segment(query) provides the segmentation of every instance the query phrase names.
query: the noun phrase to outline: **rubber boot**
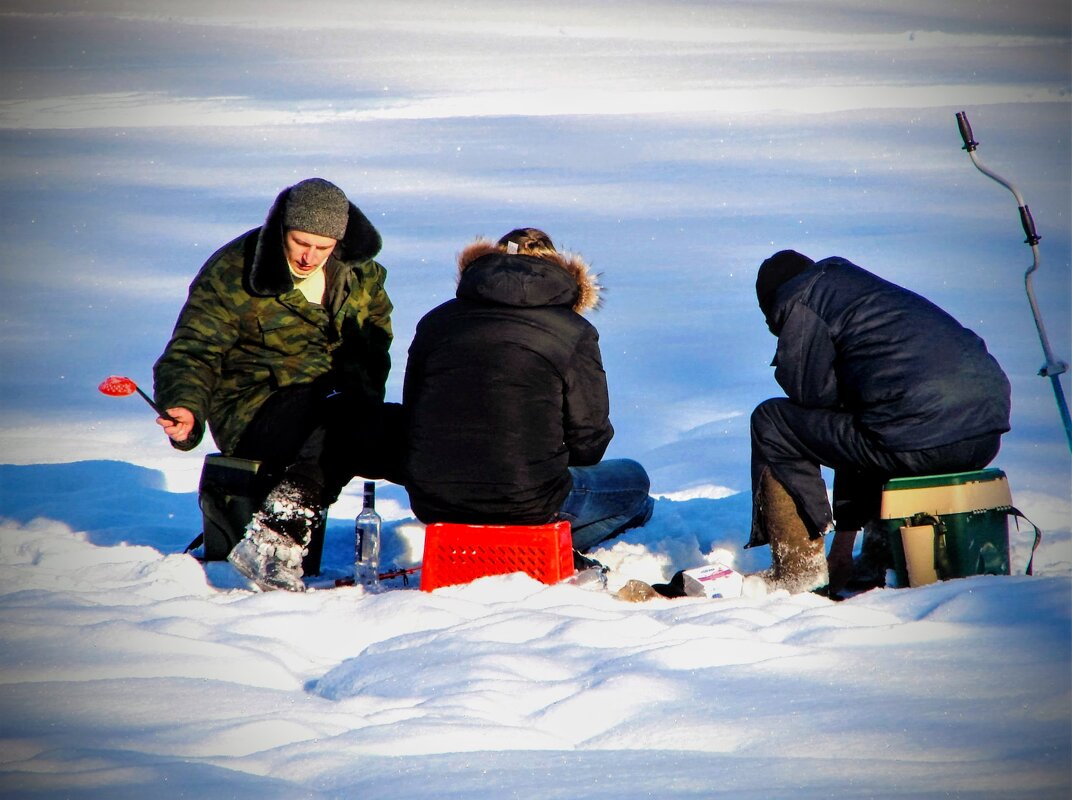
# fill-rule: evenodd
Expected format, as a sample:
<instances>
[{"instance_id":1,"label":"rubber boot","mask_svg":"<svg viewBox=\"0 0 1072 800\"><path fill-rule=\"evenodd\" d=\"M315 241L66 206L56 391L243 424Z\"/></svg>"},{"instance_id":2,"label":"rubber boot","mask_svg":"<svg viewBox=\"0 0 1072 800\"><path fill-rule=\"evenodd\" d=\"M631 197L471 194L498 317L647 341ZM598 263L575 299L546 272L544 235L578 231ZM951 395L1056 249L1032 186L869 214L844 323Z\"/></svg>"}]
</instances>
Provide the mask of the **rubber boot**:
<instances>
[{"instance_id":1,"label":"rubber boot","mask_svg":"<svg viewBox=\"0 0 1072 800\"><path fill-rule=\"evenodd\" d=\"M837 529L833 535L827 556L829 579L826 595L834 599L841 599L841 593L851 579L854 569L853 550L858 532L857 530L849 530Z\"/></svg>"},{"instance_id":2,"label":"rubber boot","mask_svg":"<svg viewBox=\"0 0 1072 800\"><path fill-rule=\"evenodd\" d=\"M864 528L860 554L854 561L851 579L846 588L856 591L864 591L885 586L887 570L892 569L893 565L888 536L884 528L877 521L868 523Z\"/></svg>"},{"instance_id":3,"label":"rubber boot","mask_svg":"<svg viewBox=\"0 0 1072 800\"><path fill-rule=\"evenodd\" d=\"M767 469L761 474L759 496L761 518L770 542L772 562L771 570L765 578L772 588L783 589L793 594L811 591L826 586L829 579L823 537L812 538L798 512L795 502L781 483Z\"/></svg>"}]
</instances>

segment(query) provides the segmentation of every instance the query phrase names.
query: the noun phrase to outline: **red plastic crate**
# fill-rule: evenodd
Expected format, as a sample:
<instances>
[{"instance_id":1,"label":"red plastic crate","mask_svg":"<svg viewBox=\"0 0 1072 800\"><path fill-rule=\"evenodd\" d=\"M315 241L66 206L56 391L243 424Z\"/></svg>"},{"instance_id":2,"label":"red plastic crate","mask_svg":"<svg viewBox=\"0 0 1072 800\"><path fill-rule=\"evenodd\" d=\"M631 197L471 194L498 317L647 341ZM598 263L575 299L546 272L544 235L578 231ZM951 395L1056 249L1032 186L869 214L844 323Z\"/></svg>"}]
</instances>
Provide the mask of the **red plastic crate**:
<instances>
[{"instance_id":1,"label":"red plastic crate","mask_svg":"<svg viewBox=\"0 0 1072 800\"><path fill-rule=\"evenodd\" d=\"M453 523L435 523L427 526L420 585L421 590L428 591L444 586L466 583L484 576L523 572L544 583L553 584L574 574L571 530L568 520L541 525L527 526L497 525L472 525Z\"/></svg>"}]
</instances>

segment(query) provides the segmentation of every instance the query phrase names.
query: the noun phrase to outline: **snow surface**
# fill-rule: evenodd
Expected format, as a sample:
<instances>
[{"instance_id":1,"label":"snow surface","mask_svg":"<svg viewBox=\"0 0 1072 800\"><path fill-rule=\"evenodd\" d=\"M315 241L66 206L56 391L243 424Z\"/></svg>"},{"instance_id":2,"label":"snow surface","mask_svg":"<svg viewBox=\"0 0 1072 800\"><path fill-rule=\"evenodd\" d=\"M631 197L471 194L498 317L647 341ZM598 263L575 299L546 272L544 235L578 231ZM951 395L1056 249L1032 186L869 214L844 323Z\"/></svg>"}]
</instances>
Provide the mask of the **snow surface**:
<instances>
[{"instance_id":1,"label":"snow surface","mask_svg":"<svg viewBox=\"0 0 1072 800\"><path fill-rule=\"evenodd\" d=\"M425 593L411 585L373 596L353 587L313 590L303 595L251 592L225 563L202 566L174 546L197 525L194 495L166 492L160 474L115 461L0 468L7 522L0 529L0 792L4 797L586 797L1067 797L1070 768L1070 596L1072 565L1069 534L1048 536L1036 559L1036 577L975 577L912 590L876 590L838 603L810 594L727 600L661 599L630 605L593 586L542 585L519 573ZM729 500L658 501L652 524L596 554L622 574L643 578L730 555L742 569L765 566L740 556L742 502ZM385 558L406 567L419 551L420 527L405 516L386 523ZM324 576L345 574L352 538L347 520L330 523ZM1013 536L1021 572L1030 538ZM49 519L36 516L46 496Z\"/></svg>"},{"instance_id":2,"label":"snow surface","mask_svg":"<svg viewBox=\"0 0 1072 800\"><path fill-rule=\"evenodd\" d=\"M1072 792L1072 468L1022 284L1030 259L1011 194L975 170L962 150L953 114L968 111L983 163L1019 186L1043 238L1035 287L1057 358L1072 359L1072 85L1068 2L805 0L794 2L403 0L391 3L162 0L14 0L0 5L0 228L5 248L0 280L0 734L0 797L414 798L853 797L1067 798ZM591 318L600 331L617 433L609 455L641 460L659 497L651 524L596 553L622 579L666 580L675 570L721 559L746 572L767 567L768 549L746 550L749 411L777 390L769 364L774 345L754 304L754 269L772 251L791 246L816 258L839 254L935 300L985 339L1013 382L1013 426L994 465L1006 469L1016 505L1046 532L1032 576L978 577L916 589L874 591L837 603L810 594L627 604L591 586L544 586L518 574L425 594L408 585L378 596L343 587L294 594L251 592L227 564L200 565L181 551L200 527L194 490L207 444L186 455L169 449L139 398L105 398L94 389L107 374L127 374L145 387L198 265L220 244L260 222L279 188L314 174L337 181L381 229L396 333L388 399L399 400L407 346L419 316L454 293L454 254L475 237L536 224L603 272L607 304ZM380 485L387 563L419 564L423 532L399 487ZM347 572L358 483L332 509L324 564L327 579ZM1013 533L1015 572L1025 570L1031 533Z\"/></svg>"}]
</instances>

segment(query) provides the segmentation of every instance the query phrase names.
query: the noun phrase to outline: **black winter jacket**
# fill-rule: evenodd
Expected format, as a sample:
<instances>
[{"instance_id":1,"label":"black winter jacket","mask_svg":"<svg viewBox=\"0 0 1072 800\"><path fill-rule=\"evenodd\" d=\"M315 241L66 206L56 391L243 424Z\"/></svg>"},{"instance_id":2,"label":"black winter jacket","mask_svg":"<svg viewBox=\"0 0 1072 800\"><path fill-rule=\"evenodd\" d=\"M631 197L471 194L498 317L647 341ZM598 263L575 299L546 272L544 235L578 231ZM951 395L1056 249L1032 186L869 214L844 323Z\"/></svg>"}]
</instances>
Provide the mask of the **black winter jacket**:
<instances>
[{"instance_id":1,"label":"black winter jacket","mask_svg":"<svg viewBox=\"0 0 1072 800\"><path fill-rule=\"evenodd\" d=\"M778 335L775 378L792 401L804 407L841 409L854 415L859 425L869 431L880 445L894 452L924 449L1009 430L1010 386L1006 376L981 339L933 303L912 292L884 280L840 257L821 260L780 287L769 320L772 331Z\"/></svg>"},{"instance_id":2,"label":"black winter jacket","mask_svg":"<svg viewBox=\"0 0 1072 800\"><path fill-rule=\"evenodd\" d=\"M573 485L566 466L598 464L612 438L607 387L595 328L577 313L597 305L599 287L584 263L574 255L555 260L505 254L482 240L466 249L459 258L460 277L456 298L432 310L419 322L408 356L403 397L408 422L407 485L413 511L420 520L494 524L535 524L550 521Z\"/></svg>"}]
</instances>

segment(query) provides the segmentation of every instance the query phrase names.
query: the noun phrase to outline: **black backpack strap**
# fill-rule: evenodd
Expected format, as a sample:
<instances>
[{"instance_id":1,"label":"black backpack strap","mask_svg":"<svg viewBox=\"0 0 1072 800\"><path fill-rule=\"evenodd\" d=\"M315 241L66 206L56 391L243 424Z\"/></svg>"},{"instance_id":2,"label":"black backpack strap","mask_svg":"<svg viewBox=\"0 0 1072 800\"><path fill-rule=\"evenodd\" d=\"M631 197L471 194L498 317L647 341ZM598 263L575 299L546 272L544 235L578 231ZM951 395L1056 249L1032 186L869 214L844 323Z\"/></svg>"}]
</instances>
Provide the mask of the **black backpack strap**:
<instances>
[{"instance_id":1,"label":"black backpack strap","mask_svg":"<svg viewBox=\"0 0 1072 800\"><path fill-rule=\"evenodd\" d=\"M1031 555L1028 562L1025 575L1033 575L1033 559L1042 539L1042 531L1015 507L1010 507L1007 514L1017 520L1017 532L1020 528L1018 519L1022 519L1034 528L1035 534L1035 539L1032 548Z\"/></svg>"}]
</instances>

